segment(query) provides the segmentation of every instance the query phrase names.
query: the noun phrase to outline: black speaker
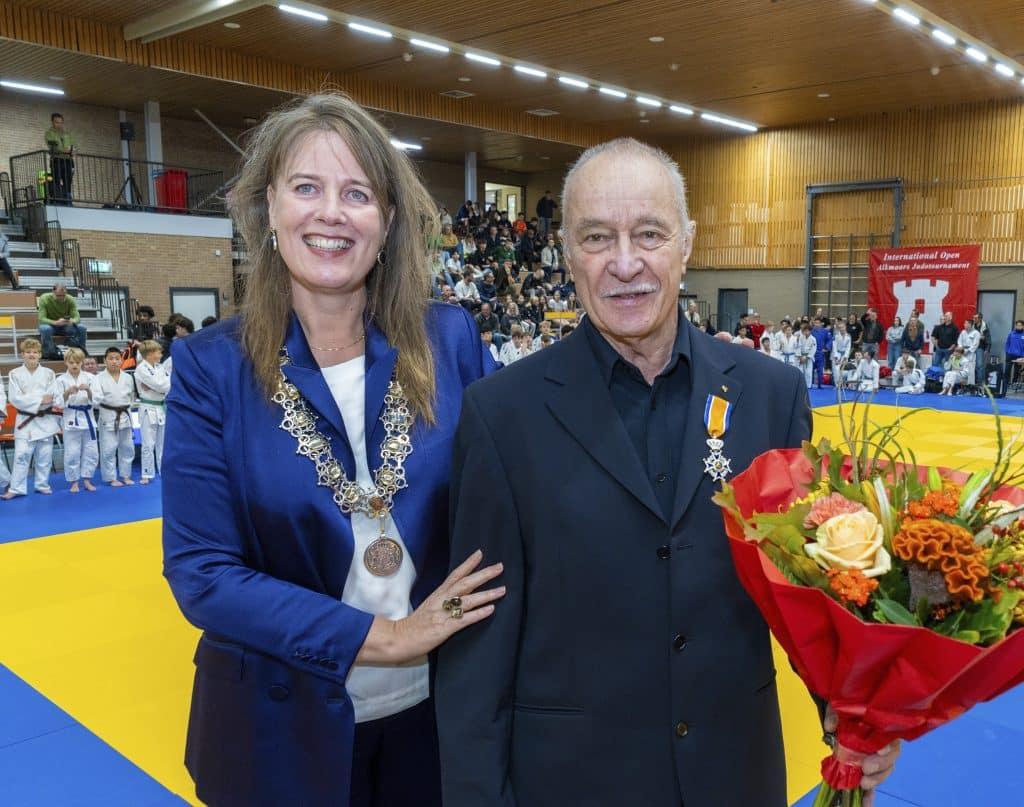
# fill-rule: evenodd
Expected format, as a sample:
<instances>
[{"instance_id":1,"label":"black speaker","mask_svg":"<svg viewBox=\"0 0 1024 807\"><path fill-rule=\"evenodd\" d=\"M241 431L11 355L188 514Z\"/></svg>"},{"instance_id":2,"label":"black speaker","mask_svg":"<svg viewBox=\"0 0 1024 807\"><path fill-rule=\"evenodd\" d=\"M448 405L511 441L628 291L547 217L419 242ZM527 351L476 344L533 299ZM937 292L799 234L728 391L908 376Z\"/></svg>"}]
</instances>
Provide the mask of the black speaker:
<instances>
[{"instance_id":1,"label":"black speaker","mask_svg":"<svg viewBox=\"0 0 1024 807\"><path fill-rule=\"evenodd\" d=\"M125 141L133 141L135 138L135 129L133 121L124 121L120 123L120 138Z\"/></svg>"}]
</instances>

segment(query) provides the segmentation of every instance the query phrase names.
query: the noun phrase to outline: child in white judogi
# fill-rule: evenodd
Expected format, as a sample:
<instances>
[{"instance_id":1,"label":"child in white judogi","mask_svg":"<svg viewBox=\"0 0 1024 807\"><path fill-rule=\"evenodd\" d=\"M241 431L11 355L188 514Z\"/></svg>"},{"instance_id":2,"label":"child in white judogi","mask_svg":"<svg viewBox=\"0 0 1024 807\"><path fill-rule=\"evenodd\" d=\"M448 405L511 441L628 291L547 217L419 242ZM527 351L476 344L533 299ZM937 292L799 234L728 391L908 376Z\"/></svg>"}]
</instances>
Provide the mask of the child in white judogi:
<instances>
[{"instance_id":1,"label":"child in white judogi","mask_svg":"<svg viewBox=\"0 0 1024 807\"><path fill-rule=\"evenodd\" d=\"M10 483L10 472L4 454L0 451L0 493L6 493ZM6 418L7 397L5 391L3 379L0 377L0 417Z\"/></svg>"},{"instance_id":2,"label":"child in white judogi","mask_svg":"<svg viewBox=\"0 0 1024 807\"><path fill-rule=\"evenodd\" d=\"M62 426L64 437L64 477L70 484L70 492L79 493L79 479L87 491L97 490L91 481L97 467L99 458L96 425L93 414L93 400L97 395L95 377L83 370L84 352L78 348L72 347L65 351L64 358L67 371L56 378L58 406L63 409Z\"/></svg>"},{"instance_id":3,"label":"child in white judogi","mask_svg":"<svg viewBox=\"0 0 1024 807\"><path fill-rule=\"evenodd\" d=\"M874 356L874 352L869 349L863 353L859 362L851 375L850 381L856 385L856 389L861 392L876 392L879 388L880 367Z\"/></svg>"},{"instance_id":4,"label":"child in white judogi","mask_svg":"<svg viewBox=\"0 0 1024 807\"><path fill-rule=\"evenodd\" d=\"M783 326L780 343L782 359L784 363L796 367L798 366L796 354L797 348L797 337L793 334L792 327L788 324Z\"/></svg>"},{"instance_id":5,"label":"child in white judogi","mask_svg":"<svg viewBox=\"0 0 1024 807\"><path fill-rule=\"evenodd\" d=\"M141 438L141 484L147 484L161 468L166 408L164 401L170 387L170 377L165 367L161 365L162 351L160 344L152 340L147 340L141 343L139 350L142 360L136 367L135 376L139 397L139 414Z\"/></svg>"},{"instance_id":6,"label":"child in white judogi","mask_svg":"<svg viewBox=\"0 0 1024 807\"><path fill-rule=\"evenodd\" d=\"M800 331L796 336L797 365L803 374L808 390L812 386L814 358L817 350L817 340L811 333L810 323L803 323Z\"/></svg>"},{"instance_id":7,"label":"child in white judogi","mask_svg":"<svg viewBox=\"0 0 1024 807\"><path fill-rule=\"evenodd\" d=\"M37 493L50 494L49 475L51 471L53 438L60 428L59 418L53 413L55 386L55 376L52 370L40 366L42 352L41 343L32 337L21 342L23 366L13 369L9 376L9 400L18 413L15 425L15 454L9 490L1 498L10 499L27 493L27 481L30 465L35 462L35 489Z\"/></svg>"},{"instance_id":8,"label":"child in white judogi","mask_svg":"<svg viewBox=\"0 0 1024 807\"><path fill-rule=\"evenodd\" d=\"M920 394L924 392L925 377L923 372L916 365L914 358L907 356L900 359L904 364L903 371L897 376L899 380L899 386L895 388L895 392L899 393L914 394Z\"/></svg>"},{"instance_id":9,"label":"child in white judogi","mask_svg":"<svg viewBox=\"0 0 1024 807\"><path fill-rule=\"evenodd\" d=\"M96 378L98 396L94 400L99 406L99 442L102 479L114 487L134 484L131 478L131 468L134 455L133 426L130 411L134 396L134 384L131 376L120 371L122 361L121 352L115 347L109 347L104 354L105 369L98 374Z\"/></svg>"},{"instance_id":10,"label":"child in white judogi","mask_svg":"<svg viewBox=\"0 0 1024 807\"><path fill-rule=\"evenodd\" d=\"M852 343L851 337L846 331L845 323L840 321L836 325L833 334L831 361L833 376L833 384L838 387L843 381L842 377L843 367L850 354Z\"/></svg>"}]
</instances>

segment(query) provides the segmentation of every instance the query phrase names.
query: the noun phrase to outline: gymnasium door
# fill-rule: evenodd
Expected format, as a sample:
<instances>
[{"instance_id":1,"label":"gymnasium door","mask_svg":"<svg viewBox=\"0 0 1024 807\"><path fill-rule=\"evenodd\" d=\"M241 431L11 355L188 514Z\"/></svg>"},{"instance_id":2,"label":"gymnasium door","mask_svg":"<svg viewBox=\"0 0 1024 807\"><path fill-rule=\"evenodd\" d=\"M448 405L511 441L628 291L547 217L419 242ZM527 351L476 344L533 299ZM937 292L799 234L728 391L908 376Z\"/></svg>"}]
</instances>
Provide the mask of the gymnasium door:
<instances>
[{"instance_id":1,"label":"gymnasium door","mask_svg":"<svg viewBox=\"0 0 1024 807\"><path fill-rule=\"evenodd\" d=\"M718 295L717 320L716 325L719 331L726 331L732 335L741 315L746 314L748 310L748 289L719 289Z\"/></svg>"},{"instance_id":2,"label":"gymnasium door","mask_svg":"<svg viewBox=\"0 0 1024 807\"><path fill-rule=\"evenodd\" d=\"M978 308L989 327L991 341L990 356L1004 356L1006 339L1013 326L1016 303L1016 291L1010 291L981 291L978 295Z\"/></svg>"}]
</instances>

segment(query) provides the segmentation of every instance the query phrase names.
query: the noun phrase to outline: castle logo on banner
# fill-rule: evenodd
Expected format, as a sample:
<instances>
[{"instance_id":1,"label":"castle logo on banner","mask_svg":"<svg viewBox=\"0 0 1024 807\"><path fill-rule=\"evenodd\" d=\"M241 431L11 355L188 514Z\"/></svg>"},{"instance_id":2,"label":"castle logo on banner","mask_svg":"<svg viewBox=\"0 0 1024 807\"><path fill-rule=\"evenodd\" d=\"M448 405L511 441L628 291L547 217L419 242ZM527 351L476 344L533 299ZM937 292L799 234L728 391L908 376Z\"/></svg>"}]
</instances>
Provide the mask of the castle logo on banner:
<instances>
[{"instance_id":1,"label":"castle logo on banner","mask_svg":"<svg viewBox=\"0 0 1024 807\"><path fill-rule=\"evenodd\" d=\"M975 313L977 302L978 272L981 245L962 245L871 249L869 256L869 274L868 305L877 309L880 321L888 327L897 315L905 325L912 311L917 310L927 334L939 323L944 312L950 312L957 327L962 329L964 321Z\"/></svg>"}]
</instances>

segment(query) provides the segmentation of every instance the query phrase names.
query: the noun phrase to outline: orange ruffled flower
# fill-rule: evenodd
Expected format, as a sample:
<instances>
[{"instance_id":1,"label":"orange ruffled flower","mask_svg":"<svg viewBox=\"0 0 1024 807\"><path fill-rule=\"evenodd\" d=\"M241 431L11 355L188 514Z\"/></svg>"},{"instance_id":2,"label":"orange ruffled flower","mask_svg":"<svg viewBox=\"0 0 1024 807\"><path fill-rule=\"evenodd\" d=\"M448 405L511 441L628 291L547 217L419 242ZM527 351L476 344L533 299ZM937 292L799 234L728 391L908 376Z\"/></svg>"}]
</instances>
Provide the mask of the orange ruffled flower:
<instances>
[{"instance_id":1,"label":"orange ruffled flower","mask_svg":"<svg viewBox=\"0 0 1024 807\"><path fill-rule=\"evenodd\" d=\"M829 579L830 588L835 592L844 604L853 603L862 607L866 605L872 592L878 588L878 582L874 579L866 577L860 569L831 569L826 572Z\"/></svg>"},{"instance_id":2,"label":"orange ruffled flower","mask_svg":"<svg viewBox=\"0 0 1024 807\"><path fill-rule=\"evenodd\" d=\"M931 571L940 571L945 580L947 590L955 600L980 602L985 593L983 585L989 576L989 570L984 560L984 549L975 545L972 534L959 525L935 519L923 519L914 521L904 521L892 540L892 547L895 555L906 562L917 563Z\"/></svg>"},{"instance_id":3,"label":"orange ruffled flower","mask_svg":"<svg viewBox=\"0 0 1024 807\"><path fill-rule=\"evenodd\" d=\"M910 502L907 506L907 513L911 517L917 519L930 519L937 515L944 515L955 518L959 509L960 487L951 483L948 487L945 483L941 491L930 491L919 501Z\"/></svg>"}]
</instances>

